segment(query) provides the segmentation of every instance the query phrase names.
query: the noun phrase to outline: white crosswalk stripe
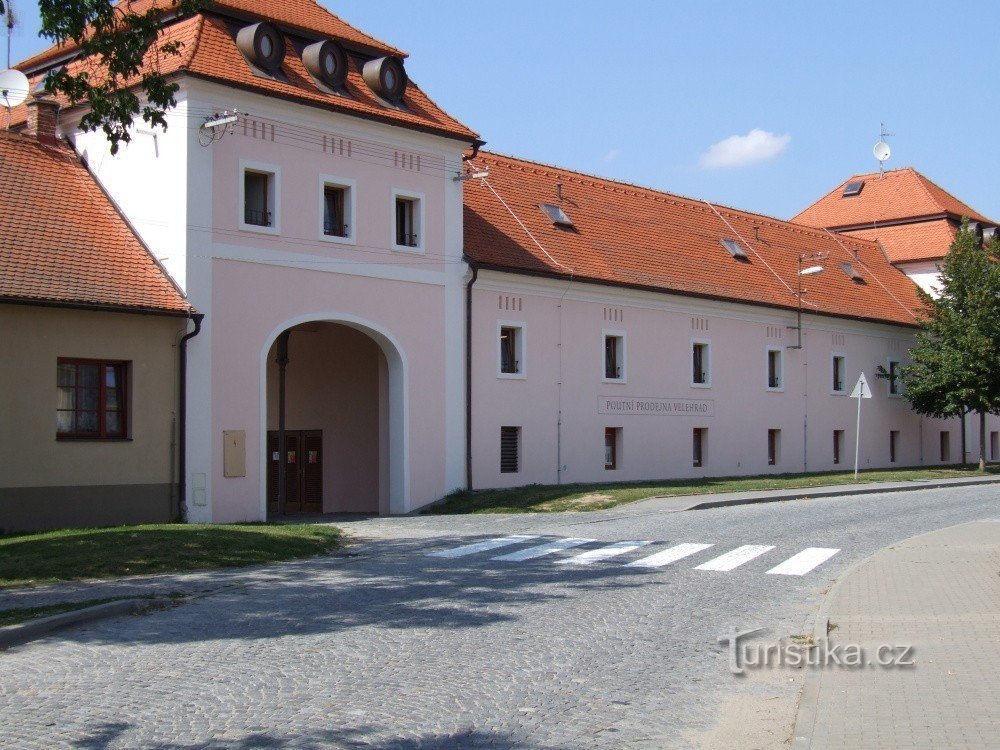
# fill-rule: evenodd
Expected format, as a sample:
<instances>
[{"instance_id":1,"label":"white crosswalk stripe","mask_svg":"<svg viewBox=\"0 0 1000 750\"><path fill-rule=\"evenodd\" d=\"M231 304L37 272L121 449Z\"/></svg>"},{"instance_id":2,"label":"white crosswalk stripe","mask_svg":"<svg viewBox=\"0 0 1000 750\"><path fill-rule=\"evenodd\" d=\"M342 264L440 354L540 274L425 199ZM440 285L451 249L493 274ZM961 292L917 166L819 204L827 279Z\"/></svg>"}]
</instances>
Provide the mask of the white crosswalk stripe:
<instances>
[{"instance_id":1,"label":"white crosswalk stripe","mask_svg":"<svg viewBox=\"0 0 1000 750\"><path fill-rule=\"evenodd\" d=\"M544 556L593 542L597 540L586 538L564 538L511 553L494 557L493 560L513 562L519 562Z\"/></svg>"},{"instance_id":2,"label":"white crosswalk stripe","mask_svg":"<svg viewBox=\"0 0 1000 750\"><path fill-rule=\"evenodd\" d=\"M728 572L775 548L773 545L744 545L696 567L697 570Z\"/></svg>"},{"instance_id":3,"label":"white crosswalk stripe","mask_svg":"<svg viewBox=\"0 0 1000 750\"><path fill-rule=\"evenodd\" d=\"M571 564L586 565L605 560L633 551L651 543L650 541L625 541L612 544L608 546L589 551L564 559L558 560L556 564Z\"/></svg>"},{"instance_id":4,"label":"white crosswalk stripe","mask_svg":"<svg viewBox=\"0 0 1000 750\"><path fill-rule=\"evenodd\" d=\"M514 535L465 545L455 548L433 552L427 556L447 558L456 558L480 552L487 551L535 539L538 537L534 535Z\"/></svg>"},{"instance_id":5,"label":"white crosswalk stripe","mask_svg":"<svg viewBox=\"0 0 1000 750\"><path fill-rule=\"evenodd\" d=\"M684 543L669 548L632 562L627 566L632 567L655 568L662 567L711 547L711 544Z\"/></svg>"},{"instance_id":6,"label":"white crosswalk stripe","mask_svg":"<svg viewBox=\"0 0 1000 750\"><path fill-rule=\"evenodd\" d=\"M800 576L806 574L837 554L841 550L836 548L816 548L812 547L805 549L766 572L767 574Z\"/></svg>"}]
</instances>

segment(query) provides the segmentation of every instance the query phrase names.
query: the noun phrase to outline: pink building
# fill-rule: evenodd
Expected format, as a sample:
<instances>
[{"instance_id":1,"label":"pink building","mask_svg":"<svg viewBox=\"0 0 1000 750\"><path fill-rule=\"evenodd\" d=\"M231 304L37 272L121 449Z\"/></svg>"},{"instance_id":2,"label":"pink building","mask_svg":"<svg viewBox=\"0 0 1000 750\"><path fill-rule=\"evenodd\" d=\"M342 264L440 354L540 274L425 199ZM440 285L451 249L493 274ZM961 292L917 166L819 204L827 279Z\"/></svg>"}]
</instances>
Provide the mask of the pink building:
<instances>
[{"instance_id":1,"label":"pink building","mask_svg":"<svg viewBox=\"0 0 1000 750\"><path fill-rule=\"evenodd\" d=\"M168 26L165 38L184 41L183 53L161 63L180 89L165 132L137 127L132 142L113 157L102 135L78 131L79 109L63 109L59 125L137 231L206 319L189 346L183 497L190 521L262 520L270 511L408 513L463 487L821 470L852 465L855 410L848 393L863 370L874 384L861 445L862 467L951 463L959 459L955 425L920 419L873 369L905 362L918 304L914 286L873 243L479 151L479 135L438 108L406 75L404 53L351 27L310 1L218 0L210 10ZM53 66L82 64L63 47L23 63L34 84ZM799 277L800 256L822 253L823 272Z\"/></svg>"}]
</instances>

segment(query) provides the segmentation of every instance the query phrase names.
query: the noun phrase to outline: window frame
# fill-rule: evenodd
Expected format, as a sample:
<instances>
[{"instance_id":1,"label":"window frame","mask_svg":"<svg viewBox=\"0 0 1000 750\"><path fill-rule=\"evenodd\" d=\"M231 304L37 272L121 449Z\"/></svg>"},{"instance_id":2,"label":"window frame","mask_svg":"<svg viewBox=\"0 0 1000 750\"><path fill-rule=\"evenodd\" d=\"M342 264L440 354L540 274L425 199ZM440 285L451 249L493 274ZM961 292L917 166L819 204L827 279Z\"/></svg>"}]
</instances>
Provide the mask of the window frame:
<instances>
[{"instance_id":1,"label":"window frame","mask_svg":"<svg viewBox=\"0 0 1000 750\"><path fill-rule=\"evenodd\" d=\"M939 462L943 464L951 462L951 430L941 430L939 433Z\"/></svg>"},{"instance_id":2,"label":"window frame","mask_svg":"<svg viewBox=\"0 0 1000 750\"><path fill-rule=\"evenodd\" d=\"M57 419L56 430L56 441L99 441L103 442L126 441L131 440L131 361L125 360L66 357L57 357L56 380L57 401L56 406ZM60 432L58 428L58 412L69 411L76 413L81 409L60 409L58 403L58 393L60 388L58 376L59 365L95 365L99 367L98 384L96 388L98 392L97 412L99 429L97 433L89 432ZM107 434L106 419L106 389L105 380L107 367L120 367L121 383L119 387L121 407L117 410L121 419L121 432L114 434ZM74 389L80 388L74 384Z\"/></svg>"},{"instance_id":3,"label":"window frame","mask_svg":"<svg viewBox=\"0 0 1000 750\"><path fill-rule=\"evenodd\" d=\"M831 369L828 371L830 390L831 395L845 396L848 394L847 355L841 352L831 352L830 359L830 363ZM843 365L842 380L842 388L838 390L834 386L834 378L836 371L836 361L839 357L842 361Z\"/></svg>"},{"instance_id":4,"label":"window frame","mask_svg":"<svg viewBox=\"0 0 1000 750\"><path fill-rule=\"evenodd\" d=\"M899 380L898 373L899 369L902 365L901 359L889 358L886 364L886 373L891 377L886 378L887 397L892 398L902 398L903 394ZM897 365L895 377L893 375L892 365Z\"/></svg>"},{"instance_id":5,"label":"window frame","mask_svg":"<svg viewBox=\"0 0 1000 750\"><path fill-rule=\"evenodd\" d=\"M767 435L767 465L777 467L780 462L780 452L781 432L781 428L768 428Z\"/></svg>"},{"instance_id":6,"label":"window frame","mask_svg":"<svg viewBox=\"0 0 1000 750\"><path fill-rule=\"evenodd\" d=\"M326 174L321 174L319 178L318 213L318 236L320 240L331 243L349 245L356 245L356 214L357 194L356 181L349 178ZM341 188L344 192L344 222L347 226L347 236L328 235L325 230L326 206L326 199L325 195L327 187Z\"/></svg>"},{"instance_id":7,"label":"window frame","mask_svg":"<svg viewBox=\"0 0 1000 750\"><path fill-rule=\"evenodd\" d=\"M279 165L241 159L239 163L238 180L238 226L240 230L262 234L279 235L281 215L280 207L281 185L281 171ZM269 226L246 223L246 203L245 176L247 172L263 174L269 177L268 186L268 208L272 220Z\"/></svg>"},{"instance_id":8,"label":"window frame","mask_svg":"<svg viewBox=\"0 0 1000 750\"><path fill-rule=\"evenodd\" d=\"M891 429L889 432L889 463L893 464L898 463L898 454L901 431L897 429Z\"/></svg>"},{"instance_id":9,"label":"window frame","mask_svg":"<svg viewBox=\"0 0 1000 750\"><path fill-rule=\"evenodd\" d=\"M705 459L708 427L694 427L692 430L692 468L704 468L706 462Z\"/></svg>"},{"instance_id":10,"label":"window frame","mask_svg":"<svg viewBox=\"0 0 1000 750\"><path fill-rule=\"evenodd\" d=\"M601 371L602 378L600 382L610 384L627 384L627 335L624 330L610 329L602 329L601 345L600 349L601 359ZM619 338L620 342L620 346L616 352L616 356L618 359L618 368L622 374L616 378L611 378L607 377L607 341L609 337Z\"/></svg>"},{"instance_id":11,"label":"window frame","mask_svg":"<svg viewBox=\"0 0 1000 750\"><path fill-rule=\"evenodd\" d=\"M780 345L770 345L766 345L765 358L765 390L772 392L784 392L785 388L785 375L784 371L785 355L785 347ZM772 353L777 353L778 367L777 381L778 385L772 387L770 376L770 362Z\"/></svg>"},{"instance_id":12,"label":"window frame","mask_svg":"<svg viewBox=\"0 0 1000 750\"><path fill-rule=\"evenodd\" d=\"M621 462L621 446L622 428L618 427L605 427L604 434L604 467L605 471L616 471L620 468ZM611 463L608 462L608 437L611 436Z\"/></svg>"},{"instance_id":13,"label":"window frame","mask_svg":"<svg viewBox=\"0 0 1000 750\"><path fill-rule=\"evenodd\" d=\"M497 320L496 333L497 359L496 367L498 379L526 379L526 324L522 321L503 320ZM512 373L504 372L502 368L503 358L501 339L503 328L515 329L519 332L515 344L515 353L519 367L517 371Z\"/></svg>"},{"instance_id":14,"label":"window frame","mask_svg":"<svg viewBox=\"0 0 1000 750\"><path fill-rule=\"evenodd\" d=\"M833 465L839 465L842 463L843 455L845 430L841 429L833 429Z\"/></svg>"},{"instance_id":15,"label":"window frame","mask_svg":"<svg viewBox=\"0 0 1000 750\"><path fill-rule=\"evenodd\" d=\"M420 254L424 253L426 247L425 198L423 193L394 187L391 191L392 197L390 204L390 246L393 251ZM413 246L397 244L397 204L399 200L406 200L414 204L412 220L413 225L411 234L417 236L417 242Z\"/></svg>"},{"instance_id":16,"label":"window frame","mask_svg":"<svg viewBox=\"0 0 1000 750\"><path fill-rule=\"evenodd\" d=\"M500 428L500 474L519 474L522 470L522 426L502 425ZM504 436L504 430L515 430L516 445L515 470L504 470L503 450Z\"/></svg>"},{"instance_id":17,"label":"window frame","mask_svg":"<svg viewBox=\"0 0 1000 750\"><path fill-rule=\"evenodd\" d=\"M689 354L691 358L688 362L690 386L691 388L708 389L712 387L712 349L711 340L706 338L692 338L690 342ZM694 375L694 352L696 346L705 346L702 365L705 377L705 382L701 383L695 382ZM707 358L707 364L704 362Z\"/></svg>"}]
</instances>

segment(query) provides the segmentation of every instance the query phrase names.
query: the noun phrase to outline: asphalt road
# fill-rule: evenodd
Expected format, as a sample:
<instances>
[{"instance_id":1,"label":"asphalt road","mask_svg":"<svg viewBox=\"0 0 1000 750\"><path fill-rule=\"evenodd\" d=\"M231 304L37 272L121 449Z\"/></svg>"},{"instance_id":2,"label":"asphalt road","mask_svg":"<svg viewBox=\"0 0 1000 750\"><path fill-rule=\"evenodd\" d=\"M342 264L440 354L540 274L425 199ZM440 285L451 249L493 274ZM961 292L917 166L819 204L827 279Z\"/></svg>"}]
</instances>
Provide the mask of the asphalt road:
<instances>
[{"instance_id":1,"label":"asphalt road","mask_svg":"<svg viewBox=\"0 0 1000 750\"><path fill-rule=\"evenodd\" d=\"M169 611L97 623L0 654L0 746L7 748L425 748L648 748L706 746L779 746L793 718L797 675L743 681L728 673L726 652L716 641L731 628L767 627L773 637L809 632L823 592L844 569L893 542L958 523L1000 516L1000 489L986 486L754 505L693 512L666 513L653 501L602 513L375 519L340 525L359 538L351 557L288 563L238 575L211 593ZM770 725L737 724L723 742L713 730L749 705L752 716L770 702ZM804 553L812 561L830 553L826 561L785 566L800 576L766 572L812 547L835 552ZM526 536L489 549L454 550L512 535Z\"/></svg>"}]
</instances>

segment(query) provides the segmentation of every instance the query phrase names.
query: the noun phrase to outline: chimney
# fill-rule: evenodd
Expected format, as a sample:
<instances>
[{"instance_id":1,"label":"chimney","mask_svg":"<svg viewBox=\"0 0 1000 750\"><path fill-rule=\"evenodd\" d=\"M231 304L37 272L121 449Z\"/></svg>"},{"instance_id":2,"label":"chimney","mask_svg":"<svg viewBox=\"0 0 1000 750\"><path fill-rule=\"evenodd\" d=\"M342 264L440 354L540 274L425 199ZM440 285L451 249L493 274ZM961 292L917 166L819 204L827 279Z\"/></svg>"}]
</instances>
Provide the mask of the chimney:
<instances>
[{"instance_id":1,"label":"chimney","mask_svg":"<svg viewBox=\"0 0 1000 750\"><path fill-rule=\"evenodd\" d=\"M38 141L46 145L57 145L58 141L56 133L58 118L59 105L55 98L45 95L32 97L27 103L28 112L27 127L27 132L35 135Z\"/></svg>"}]
</instances>

